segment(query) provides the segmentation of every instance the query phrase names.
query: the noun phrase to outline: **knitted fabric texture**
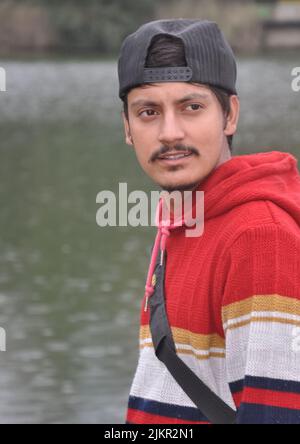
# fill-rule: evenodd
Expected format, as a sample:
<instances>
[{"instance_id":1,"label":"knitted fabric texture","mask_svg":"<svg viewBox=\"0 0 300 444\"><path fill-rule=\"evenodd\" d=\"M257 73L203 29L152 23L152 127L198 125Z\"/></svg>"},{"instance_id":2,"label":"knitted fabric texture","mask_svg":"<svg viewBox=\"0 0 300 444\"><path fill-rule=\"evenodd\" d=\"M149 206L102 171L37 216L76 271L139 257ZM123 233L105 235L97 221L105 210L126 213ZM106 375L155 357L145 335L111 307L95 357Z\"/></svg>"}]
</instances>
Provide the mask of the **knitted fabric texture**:
<instances>
[{"instance_id":1,"label":"knitted fabric texture","mask_svg":"<svg viewBox=\"0 0 300 444\"><path fill-rule=\"evenodd\" d=\"M207 385L231 407L237 410L237 423L280 423L285 424L300 423L300 180L296 159L288 153L271 152L234 157L217 168L199 185L198 190L204 191L205 218L204 233L198 237L186 237L184 227L175 227L165 241L167 256L165 284L166 308L178 355ZM138 364L130 393L127 415L127 423L167 424L207 423L208 419L199 411L155 355L149 325L149 310L145 311L145 299L141 306L140 351Z\"/></svg>"}]
</instances>

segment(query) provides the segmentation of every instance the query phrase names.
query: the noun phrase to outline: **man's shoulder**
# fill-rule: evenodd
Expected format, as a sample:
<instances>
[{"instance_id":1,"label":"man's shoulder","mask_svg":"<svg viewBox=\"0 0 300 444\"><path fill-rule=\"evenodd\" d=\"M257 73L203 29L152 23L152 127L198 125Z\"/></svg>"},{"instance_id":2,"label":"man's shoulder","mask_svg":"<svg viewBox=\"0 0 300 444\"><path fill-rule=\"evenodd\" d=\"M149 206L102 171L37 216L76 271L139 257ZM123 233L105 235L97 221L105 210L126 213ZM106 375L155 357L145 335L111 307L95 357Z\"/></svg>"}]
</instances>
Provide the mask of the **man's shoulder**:
<instances>
[{"instance_id":1,"label":"man's shoulder","mask_svg":"<svg viewBox=\"0 0 300 444\"><path fill-rule=\"evenodd\" d=\"M247 235L266 237L276 233L280 233L288 235L300 241L300 227L297 222L287 210L268 200L249 201L232 209L227 216L225 224L222 224L222 229L226 238L230 244L234 243L240 237L247 237Z\"/></svg>"}]
</instances>

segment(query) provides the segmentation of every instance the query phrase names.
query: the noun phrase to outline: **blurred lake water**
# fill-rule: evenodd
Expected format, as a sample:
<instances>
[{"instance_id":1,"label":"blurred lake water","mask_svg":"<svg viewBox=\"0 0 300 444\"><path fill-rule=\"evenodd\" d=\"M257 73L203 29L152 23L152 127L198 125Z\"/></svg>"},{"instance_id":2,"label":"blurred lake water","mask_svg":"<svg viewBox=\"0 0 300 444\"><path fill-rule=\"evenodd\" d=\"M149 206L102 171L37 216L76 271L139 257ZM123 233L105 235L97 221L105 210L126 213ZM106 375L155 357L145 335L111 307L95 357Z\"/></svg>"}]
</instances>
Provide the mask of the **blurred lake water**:
<instances>
[{"instance_id":1,"label":"blurred lake water","mask_svg":"<svg viewBox=\"0 0 300 444\"><path fill-rule=\"evenodd\" d=\"M124 423L127 399L138 356L139 313L152 242L155 234L155 228L99 228L96 223L96 195L103 190L118 191L119 182L128 182L128 192L138 189L148 192L156 188L139 168L133 149L124 144L121 120L121 105L117 93L116 62L92 61L1 61L0 65L6 69L7 91L0 93L1 160L0 165L0 325L7 332L7 352L0 352L0 423ZM288 151L300 158L300 93L291 91L292 69L300 64L296 55L240 58L238 88L242 106L239 130L235 140L235 154L274 150Z\"/></svg>"}]
</instances>

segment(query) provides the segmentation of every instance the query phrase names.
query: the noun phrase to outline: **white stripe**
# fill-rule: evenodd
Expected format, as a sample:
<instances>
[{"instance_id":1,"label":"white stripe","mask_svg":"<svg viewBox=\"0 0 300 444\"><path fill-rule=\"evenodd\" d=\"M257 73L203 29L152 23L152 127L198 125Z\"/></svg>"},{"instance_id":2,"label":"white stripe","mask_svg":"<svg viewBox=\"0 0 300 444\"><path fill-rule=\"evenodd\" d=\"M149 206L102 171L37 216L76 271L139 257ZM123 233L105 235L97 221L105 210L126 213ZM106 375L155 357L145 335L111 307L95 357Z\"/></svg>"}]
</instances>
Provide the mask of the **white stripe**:
<instances>
[{"instance_id":1,"label":"white stripe","mask_svg":"<svg viewBox=\"0 0 300 444\"><path fill-rule=\"evenodd\" d=\"M210 353L220 353L224 354L226 349L214 348L213 347L207 350L196 349L190 345L188 344L181 344L176 343L176 349L184 350L188 350L191 351L197 355L204 356L209 356Z\"/></svg>"},{"instance_id":2,"label":"white stripe","mask_svg":"<svg viewBox=\"0 0 300 444\"><path fill-rule=\"evenodd\" d=\"M249 314L237 318L231 319L224 323L223 327L225 330L230 326L246 321L250 320L255 317L261 318L266 317L278 319L283 319L296 321L300 323L300 316L296 315L290 314L283 312L263 311L265 312L259 311L254 311Z\"/></svg>"},{"instance_id":3,"label":"white stripe","mask_svg":"<svg viewBox=\"0 0 300 444\"><path fill-rule=\"evenodd\" d=\"M188 407L196 407L173 378L163 363L159 361L155 355L153 348L146 347L141 350L138 366L131 389L131 395L148 399L164 403L178 405ZM225 359L211 358L206 361L200 361L195 357L183 354L178 354L181 358L203 381L206 384L226 402L234 409L234 403L230 391L229 386L225 380L224 375L226 375Z\"/></svg>"},{"instance_id":4,"label":"white stripe","mask_svg":"<svg viewBox=\"0 0 300 444\"><path fill-rule=\"evenodd\" d=\"M227 331L226 336L226 362L228 377L230 382L236 381L244 378L245 374L252 376L264 377L296 381L300 381L300 352L295 346L297 338L295 338L295 326L289 324L285 324L265 322L258 322Z\"/></svg>"},{"instance_id":5,"label":"white stripe","mask_svg":"<svg viewBox=\"0 0 300 444\"><path fill-rule=\"evenodd\" d=\"M195 355L204 356L209 356L211 352L212 353L217 353L224 354L225 352L225 348L217 348L213 347L207 350L200 349L196 349L189 344L187 344L175 343L176 349L192 351ZM146 339L140 340L140 345L141 347L147 344L151 344L153 347L153 344L151 338Z\"/></svg>"},{"instance_id":6,"label":"white stripe","mask_svg":"<svg viewBox=\"0 0 300 444\"><path fill-rule=\"evenodd\" d=\"M151 338L147 338L147 339L140 340L140 345L143 346L145 344L152 344L152 340Z\"/></svg>"},{"instance_id":7,"label":"white stripe","mask_svg":"<svg viewBox=\"0 0 300 444\"><path fill-rule=\"evenodd\" d=\"M288 324L265 322L255 322L226 332L226 359L210 357L206 360L199 360L196 356L179 353L181 358L197 375L206 384L228 404L234 406L227 381L232 382L244 379L245 375L295 381L300 381L300 352L296 337L299 333L295 326ZM132 386L131 395L164 403L184 406L195 407L193 403L182 390L165 367L157 358L152 347L146 347L140 351L140 357L138 366ZM193 348L183 344L177 344L187 350ZM206 351L199 351L199 356L205 356Z\"/></svg>"}]
</instances>

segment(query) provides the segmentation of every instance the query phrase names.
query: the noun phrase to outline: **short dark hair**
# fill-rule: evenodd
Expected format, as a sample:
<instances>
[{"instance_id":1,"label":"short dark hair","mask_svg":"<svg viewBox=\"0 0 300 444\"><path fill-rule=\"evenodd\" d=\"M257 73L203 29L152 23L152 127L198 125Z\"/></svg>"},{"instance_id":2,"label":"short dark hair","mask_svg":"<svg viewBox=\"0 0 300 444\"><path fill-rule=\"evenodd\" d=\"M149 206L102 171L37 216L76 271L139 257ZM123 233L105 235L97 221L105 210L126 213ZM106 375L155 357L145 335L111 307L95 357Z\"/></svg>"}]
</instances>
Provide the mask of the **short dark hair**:
<instances>
[{"instance_id":1,"label":"short dark hair","mask_svg":"<svg viewBox=\"0 0 300 444\"><path fill-rule=\"evenodd\" d=\"M154 37L149 48L145 66L146 68L180 66L187 66L184 48L182 40L174 36L161 34ZM230 98L231 94L227 91L225 89L210 85L206 85L215 95L222 108L225 118L227 118L230 112ZM128 94L130 90L129 89L123 99L124 111L127 120L129 119L128 108ZM231 152L232 148L233 135L231 135L226 137Z\"/></svg>"}]
</instances>

